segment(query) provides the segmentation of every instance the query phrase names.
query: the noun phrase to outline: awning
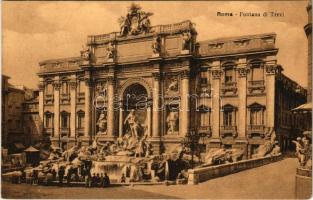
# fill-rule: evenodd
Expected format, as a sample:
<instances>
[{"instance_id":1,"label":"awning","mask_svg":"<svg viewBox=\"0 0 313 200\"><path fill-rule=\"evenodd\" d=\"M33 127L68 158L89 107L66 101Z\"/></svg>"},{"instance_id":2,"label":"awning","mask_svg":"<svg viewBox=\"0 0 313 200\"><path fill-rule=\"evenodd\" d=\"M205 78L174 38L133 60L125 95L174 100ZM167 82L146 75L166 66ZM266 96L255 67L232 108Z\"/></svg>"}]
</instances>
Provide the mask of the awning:
<instances>
[{"instance_id":1,"label":"awning","mask_svg":"<svg viewBox=\"0 0 313 200\"><path fill-rule=\"evenodd\" d=\"M308 102L310 103L303 104L299 106L298 107L291 110L292 112L297 113L305 113L312 112L312 102Z\"/></svg>"},{"instance_id":2,"label":"awning","mask_svg":"<svg viewBox=\"0 0 313 200\"><path fill-rule=\"evenodd\" d=\"M18 149L25 149L25 146L21 143L14 143L14 146Z\"/></svg>"},{"instance_id":3,"label":"awning","mask_svg":"<svg viewBox=\"0 0 313 200\"><path fill-rule=\"evenodd\" d=\"M23 151L26 152L38 152L40 151L35 148L31 146L29 147L25 150Z\"/></svg>"}]
</instances>

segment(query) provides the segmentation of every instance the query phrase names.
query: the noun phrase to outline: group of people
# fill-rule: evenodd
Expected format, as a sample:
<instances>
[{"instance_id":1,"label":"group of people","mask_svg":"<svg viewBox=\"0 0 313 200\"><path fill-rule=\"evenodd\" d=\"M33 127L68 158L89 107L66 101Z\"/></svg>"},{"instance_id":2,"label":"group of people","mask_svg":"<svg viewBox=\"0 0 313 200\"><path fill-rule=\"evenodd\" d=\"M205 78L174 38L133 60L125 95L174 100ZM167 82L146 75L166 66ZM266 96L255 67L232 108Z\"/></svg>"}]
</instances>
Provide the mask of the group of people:
<instances>
[{"instance_id":1,"label":"group of people","mask_svg":"<svg viewBox=\"0 0 313 200\"><path fill-rule=\"evenodd\" d=\"M108 175L106 174L108 173L101 173L99 176L99 173L95 174L94 172L91 177L88 175L85 180L85 186L88 187L106 187L110 186L111 182L110 184L110 179Z\"/></svg>"}]
</instances>

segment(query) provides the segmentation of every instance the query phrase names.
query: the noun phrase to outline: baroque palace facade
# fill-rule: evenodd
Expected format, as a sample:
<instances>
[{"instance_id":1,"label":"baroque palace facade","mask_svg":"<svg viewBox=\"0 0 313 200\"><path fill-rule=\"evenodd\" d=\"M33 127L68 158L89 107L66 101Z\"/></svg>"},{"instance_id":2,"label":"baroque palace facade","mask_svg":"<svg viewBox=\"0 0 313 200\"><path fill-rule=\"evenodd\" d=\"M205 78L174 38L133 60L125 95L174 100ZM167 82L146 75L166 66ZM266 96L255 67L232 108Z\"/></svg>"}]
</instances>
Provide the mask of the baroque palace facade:
<instances>
[{"instance_id":1,"label":"baroque palace facade","mask_svg":"<svg viewBox=\"0 0 313 200\"><path fill-rule=\"evenodd\" d=\"M220 39L197 42L197 33L192 22L188 21L168 25L150 26L149 13L144 12L137 6L132 6L126 16L121 18L121 31L107 34L87 36L87 46L78 57L41 61L38 75L40 79L39 90L39 116L42 121L42 135L54 145L64 148L69 148L75 144L89 145L96 138L100 141L114 141L128 133L140 137L144 136L151 142L155 154L168 151L179 145L190 130L194 130L201 135L200 143L207 149L220 147L245 149L246 156L250 157L256 150L259 145L264 143L264 135L274 130L282 147L287 146L290 139L288 127L292 120L289 110L305 102L306 91L293 81L282 74L282 68L277 62L276 57L278 50L275 46L276 34L272 33Z\"/></svg>"}]
</instances>

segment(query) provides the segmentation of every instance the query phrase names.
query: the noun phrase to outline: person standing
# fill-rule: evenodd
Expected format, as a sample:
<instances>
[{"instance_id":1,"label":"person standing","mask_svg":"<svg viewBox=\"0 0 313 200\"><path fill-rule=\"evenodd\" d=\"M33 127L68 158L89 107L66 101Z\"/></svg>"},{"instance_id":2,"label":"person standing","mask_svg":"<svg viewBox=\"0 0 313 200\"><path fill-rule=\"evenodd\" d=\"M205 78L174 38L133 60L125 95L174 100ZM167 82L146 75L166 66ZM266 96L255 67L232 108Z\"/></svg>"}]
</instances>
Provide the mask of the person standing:
<instances>
[{"instance_id":1,"label":"person standing","mask_svg":"<svg viewBox=\"0 0 313 200\"><path fill-rule=\"evenodd\" d=\"M110 179L108 175L107 174L106 172L104 177L105 187L111 186L110 185Z\"/></svg>"},{"instance_id":2,"label":"person standing","mask_svg":"<svg viewBox=\"0 0 313 200\"><path fill-rule=\"evenodd\" d=\"M61 166L59 169L58 176L59 174L59 185L62 185L65 172L64 166Z\"/></svg>"}]
</instances>

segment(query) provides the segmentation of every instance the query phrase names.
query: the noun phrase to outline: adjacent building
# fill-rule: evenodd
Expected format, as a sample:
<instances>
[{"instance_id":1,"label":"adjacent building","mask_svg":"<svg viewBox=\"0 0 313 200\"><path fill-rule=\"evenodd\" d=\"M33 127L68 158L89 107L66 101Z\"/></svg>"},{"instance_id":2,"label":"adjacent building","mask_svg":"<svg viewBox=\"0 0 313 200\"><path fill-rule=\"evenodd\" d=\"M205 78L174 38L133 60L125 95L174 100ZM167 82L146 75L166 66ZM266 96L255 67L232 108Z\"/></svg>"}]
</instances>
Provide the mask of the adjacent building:
<instances>
[{"instance_id":1,"label":"adjacent building","mask_svg":"<svg viewBox=\"0 0 313 200\"><path fill-rule=\"evenodd\" d=\"M103 141L113 141L128 134L141 136L145 135L152 145L155 154L168 151L179 145L184 137L192 130L199 132L204 150L219 147L245 149L245 157L250 157L264 141L264 137L268 132L275 130L279 142L284 150L290 141L290 109L305 102L306 90L283 74L283 67L278 64L276 56L279 49L275 46L276 34L272 33L217 39L197 42L197 30L191 21L184 21L179 23L155 26L150 26L149 14L134 5L122 22L120 31L101 35L92 35L87 38L86 48L82 50L80 57L47 60L39 63L40 67L38 74L40 80L39 87L38 106L39 120L43 126L42 133L43 137L50 140L52 144L66 149L76 144L89 145L94 138Z\"/></svg>"}]
</instances>

